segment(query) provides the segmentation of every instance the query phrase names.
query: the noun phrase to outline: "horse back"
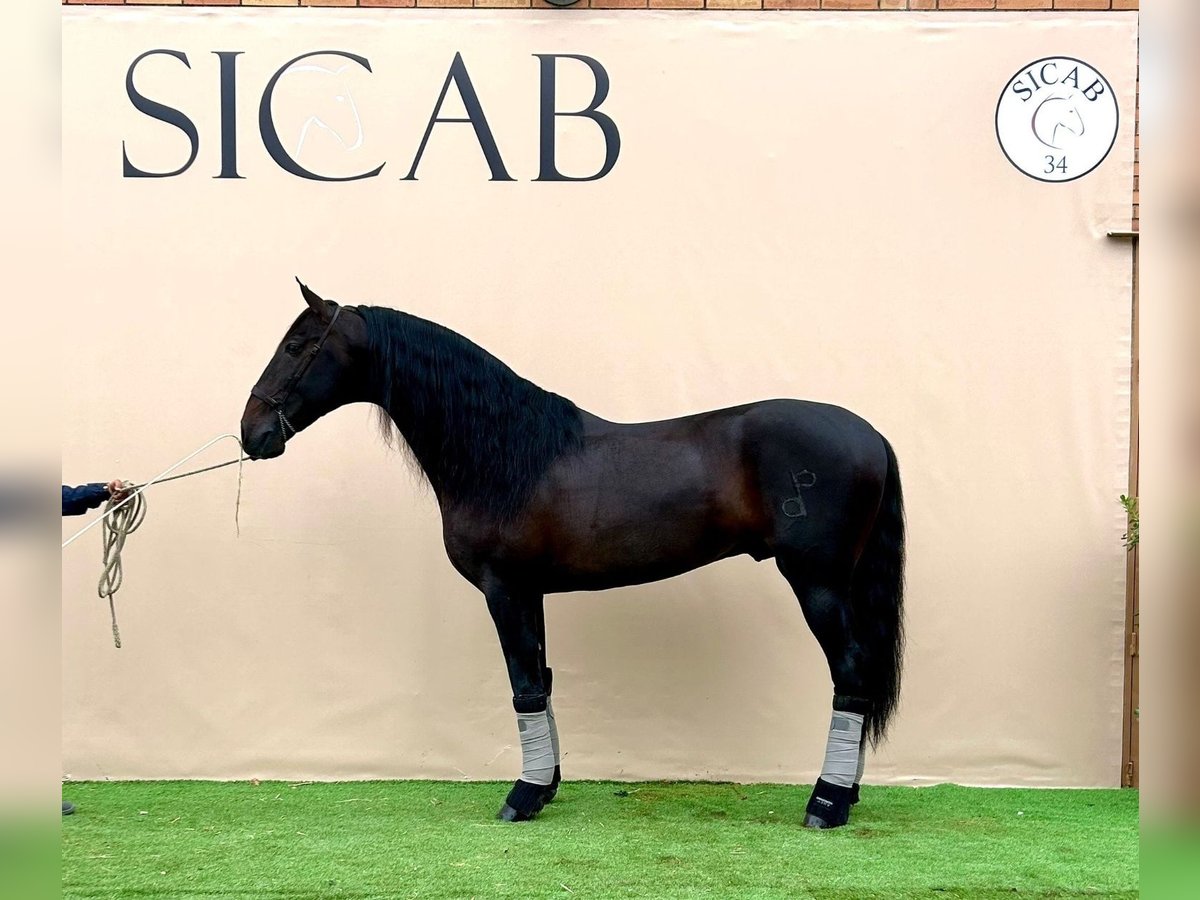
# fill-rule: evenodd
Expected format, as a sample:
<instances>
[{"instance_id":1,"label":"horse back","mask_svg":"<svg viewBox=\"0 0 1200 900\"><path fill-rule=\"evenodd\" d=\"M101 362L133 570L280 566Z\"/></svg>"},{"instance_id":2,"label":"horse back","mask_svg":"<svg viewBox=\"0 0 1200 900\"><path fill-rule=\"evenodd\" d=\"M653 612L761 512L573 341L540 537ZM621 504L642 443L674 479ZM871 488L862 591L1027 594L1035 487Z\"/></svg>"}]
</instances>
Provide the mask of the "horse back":
<instances>
[{"instance_id":1,"label":"horse back","mask_svg":"<svg viewBox=\"0 0 1200 900\"><path fill-rule=\"evenodd\" d=\"M842 529L843 505L861 471L874 461L870 425L839 407L796 400L771 400L654 422L614 423L586 414L583 447L552 464L523 515L511 523L490 522L485 515L446 517L447 548L451 555L525 579L539 592L602 589L671 577L725 557L745 553L762 560L773 555L780 541L830 528ZM874 436L881 464L883 447Z\"/></svg>"}]
</instances>

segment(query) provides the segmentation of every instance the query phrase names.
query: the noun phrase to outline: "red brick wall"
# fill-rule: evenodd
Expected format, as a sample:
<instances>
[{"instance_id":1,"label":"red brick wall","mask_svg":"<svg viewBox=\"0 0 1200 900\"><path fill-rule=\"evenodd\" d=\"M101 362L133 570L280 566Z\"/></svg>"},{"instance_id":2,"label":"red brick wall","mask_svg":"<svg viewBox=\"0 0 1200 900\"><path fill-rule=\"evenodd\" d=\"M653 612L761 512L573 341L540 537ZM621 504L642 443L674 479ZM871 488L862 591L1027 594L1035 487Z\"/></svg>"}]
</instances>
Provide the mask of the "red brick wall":
<instances>
[{"instance_id":1,"label":"red brick wall","mask_svg":"<svg viewBox=\"0 0 1200 900\"><path fill-rule=\"evenodd\" d=\"M1052 10L1137 10L1140 0L580 0L573 8L733 9L860 10ZM314 6L376 8L385 7L401 8L422 7L524 8L549 6L541 0L62 0L63 5L226 6L285 7Z\"/></svg>"}]
</instances>

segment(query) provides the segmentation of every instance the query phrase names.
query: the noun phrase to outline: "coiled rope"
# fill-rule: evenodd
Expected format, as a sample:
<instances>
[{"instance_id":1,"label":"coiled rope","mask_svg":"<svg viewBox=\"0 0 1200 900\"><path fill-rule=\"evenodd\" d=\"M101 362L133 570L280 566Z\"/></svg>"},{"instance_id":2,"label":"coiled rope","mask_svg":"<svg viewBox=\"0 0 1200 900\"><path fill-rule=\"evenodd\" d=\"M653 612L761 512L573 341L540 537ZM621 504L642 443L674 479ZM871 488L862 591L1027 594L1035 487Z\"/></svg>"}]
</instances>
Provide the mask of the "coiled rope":
<instances>
[{"instance_id":1,"label":"coiled rope","mask_svg":"<svg viewBox=\"0 0 1200 900\"><path fill-rule=\"evenodd\" d=\"M148 507L144 491L151 486L190 477L235 464L239 465L235 511L235 526L240 536L240 523L239 518L244 456L239 438L232 434L224 434L208 442L146 483L138 485L130 485L130 493L119 501L109 499L101 517L78 531L62 544L63 549L98 523L103 523L103 570L98 583L98 595L109 602L114 646L119 649L122 645L115 607L114 596L122 585L124 576L122 554L127 538L143 524ZM169 473L217 442L229 437L238 442L240 456L236 459L168 477Z\"/></svg>"},{"instance_id":2,"label":"coiled rope","mask_svg":"<svg viewBox=\"0 0 1200 900\"><path fill-rule=\"evenodd\" d=\"M104 520L103 531L103 555L104 567L99 580L98 593L101 598L107 597L111 615L114 644L117 649L121 648L121 638L115 610L114 596L123 583L123 568L122 553L127 537L138 529L145 519L147 505L144 495L139 493L131 503L118 510L109 518ZM107 503L111 506L117 505L110 499Z\"/></svg>"}]
</instances>

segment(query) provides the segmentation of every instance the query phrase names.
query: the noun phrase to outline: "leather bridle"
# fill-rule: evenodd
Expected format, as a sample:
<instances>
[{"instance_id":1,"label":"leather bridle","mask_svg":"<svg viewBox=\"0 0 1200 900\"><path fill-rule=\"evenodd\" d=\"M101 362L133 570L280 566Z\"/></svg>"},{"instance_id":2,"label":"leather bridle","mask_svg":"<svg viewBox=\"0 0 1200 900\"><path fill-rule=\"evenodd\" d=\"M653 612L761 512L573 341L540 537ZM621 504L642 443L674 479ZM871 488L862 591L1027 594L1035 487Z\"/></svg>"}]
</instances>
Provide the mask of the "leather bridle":
<instances>
[{"instance_id":1,"label":"leather bridle","mask_svg":"<svg viewBox=\"0 0 1200 900\"><path fill-rule=\"evenodd\" d=\"M266 403L278 416L284 441L288 440L288 430L294 435L298 432L287 418L283 410L284 405L309 367L321 351L343 308L335 303L332 317L317 341L311 349L299 362L295 370L285 383L281 391L273 396L269 396L256 385L251 390L251 395Z\"/></svg>"}]
</instances>

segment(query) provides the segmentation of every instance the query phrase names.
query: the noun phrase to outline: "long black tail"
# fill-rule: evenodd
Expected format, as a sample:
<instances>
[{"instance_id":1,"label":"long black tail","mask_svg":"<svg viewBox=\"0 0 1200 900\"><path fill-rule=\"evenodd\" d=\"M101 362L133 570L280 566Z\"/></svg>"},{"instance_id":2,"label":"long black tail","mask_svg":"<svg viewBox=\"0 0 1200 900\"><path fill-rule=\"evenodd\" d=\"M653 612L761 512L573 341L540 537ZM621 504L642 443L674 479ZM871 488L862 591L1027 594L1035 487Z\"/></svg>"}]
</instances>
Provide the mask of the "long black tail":
<instances>
[{"instance_id":1,"label":"long black tail","mask_svg":"<svg viewBox=\"0 0 1200 900\"><path fill-rule=\"evenodd\" d=\"M863 659L867 668L864 681L874 706L866 721L866 734L873 748L884 740L889 723L898 705L904 649L903 603L905 554L905 522L903 500L898 464L893 449L881 435L887 455L887 472L882 501L863 552L856 566L851 589L852 631L863 652Z\"/></svg>"}]
</instances>

